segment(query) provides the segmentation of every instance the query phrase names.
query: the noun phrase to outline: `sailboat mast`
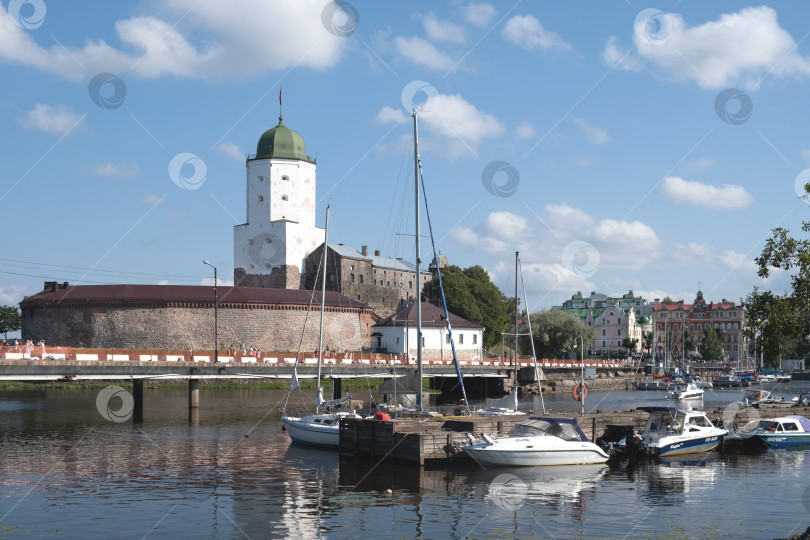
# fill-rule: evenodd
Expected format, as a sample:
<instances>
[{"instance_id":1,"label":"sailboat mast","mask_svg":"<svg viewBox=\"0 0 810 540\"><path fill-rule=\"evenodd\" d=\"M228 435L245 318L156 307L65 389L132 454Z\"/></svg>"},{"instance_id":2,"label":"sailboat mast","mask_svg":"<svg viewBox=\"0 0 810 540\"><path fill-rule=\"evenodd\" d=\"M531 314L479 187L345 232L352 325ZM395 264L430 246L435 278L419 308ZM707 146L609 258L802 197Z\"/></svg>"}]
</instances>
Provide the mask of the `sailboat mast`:
<instances>
[{"instance_id":1,"label":"sailboat mast","mask_svg":"<svg viewBox=\"0 0 810 540\"><path fill-rule=\"evenodd\" d=\"M415 109L412 115L413 119L414 141L414 174L415 196L415 244L416 256L415 254L416 308L417 340L417 358L418 388L416 406L417 412L422 412L422 377L423 373L422 356L422 338L421 315L421 286L420 261L421 253L420 249L421 245L420 231L419 188L419 165L418 146L417 115Z\"/></svg>"},{"instance_id":2,"label":"sailboat mast","mask_svg":"<svg viewBox=\"0 0 810 540\"><path fill-rule=\"evenodd\" d=\"M319 329L318 359L317 372L317 392L320 392L321 382L321 367L323 356L323 325L325 302L325 298L327 274L328 236L329 215L330 205L327 205L326 213L325 232L323 259L323 270L321 288L320 320ZM319 406L316 399L316 415L319 411Z\"/></svg>"},{"instance_id":3,"label":"sailboat mast","mask_svg":"<svg viewBox=\"0 0 810 540\"><path fill-rule=\"evenodd\" d=\"M519 254L516 250L515 257L515 323L514 346L514 359L515 363L514 370L514 384L518 386L518 314L519 297L518 294L518 274Z\"/></svg>"}]
</instances>

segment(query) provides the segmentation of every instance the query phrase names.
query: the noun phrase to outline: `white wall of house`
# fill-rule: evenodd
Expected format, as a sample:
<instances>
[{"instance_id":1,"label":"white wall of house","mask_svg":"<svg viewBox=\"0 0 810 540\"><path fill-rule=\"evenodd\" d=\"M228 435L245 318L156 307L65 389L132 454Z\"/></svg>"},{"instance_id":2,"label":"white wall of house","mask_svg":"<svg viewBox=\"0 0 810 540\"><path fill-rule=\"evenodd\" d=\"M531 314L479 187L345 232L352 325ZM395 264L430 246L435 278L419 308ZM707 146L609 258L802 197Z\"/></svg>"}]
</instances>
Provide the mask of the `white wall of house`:
<instances>
[{"instance_id":1,"label":"white wall of house","mask_svg":"<svg viewBox=\"0 0 810 540\"><path fill-rule=\"evenodd\" d=\"M409 356L416 357L417 351L417 332L415 327L383 326L374 327L374 332L381 334L378 341L374 339L374 345L392 354L405 355L407 350ZM452 348L445 328L422 327L423 341L423 358L452 360ZM453 335L457 355L461 358L467 358L480 357L482 352L482 328L453 328Z\"/></svg>"}]
</instances>

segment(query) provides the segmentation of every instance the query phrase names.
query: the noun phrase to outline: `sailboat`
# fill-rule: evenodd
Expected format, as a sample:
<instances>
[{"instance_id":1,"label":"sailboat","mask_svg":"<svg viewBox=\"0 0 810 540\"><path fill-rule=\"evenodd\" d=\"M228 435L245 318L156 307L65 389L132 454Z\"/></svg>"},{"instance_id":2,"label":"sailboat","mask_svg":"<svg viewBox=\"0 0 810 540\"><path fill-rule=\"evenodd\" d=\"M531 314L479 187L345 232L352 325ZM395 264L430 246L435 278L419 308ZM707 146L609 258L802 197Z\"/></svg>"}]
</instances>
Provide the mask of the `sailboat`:
<instances>
[{"instance_id":1,"label":"sailboat","mask_svg":"<svg viewBox=\"0 0 810 540\"><path fill-rule=\"evenodd\" d=\"M323 349L323 321L325 302L327 272L326 265L328 249L329 206L327 206L326 213L325 238L323 252L323 271L321 279L321 294L317 378L316 414L298 417L288 416L286 412L286 402L282 413L281 422L293 442L310 446L338 449L339 445L339 421L341 417L360 417L353 412L341 411L333 412L333 409L344 403L348 398L325 400L323 396L323 388L321 384L321 372ZM297 367L301 347L299 344L299 350L294 368L290 386L287 396L289 399L289 393L298 388ZM325 408L326 412L320 412L321 408Z\"/></svg>"}]
</instances>

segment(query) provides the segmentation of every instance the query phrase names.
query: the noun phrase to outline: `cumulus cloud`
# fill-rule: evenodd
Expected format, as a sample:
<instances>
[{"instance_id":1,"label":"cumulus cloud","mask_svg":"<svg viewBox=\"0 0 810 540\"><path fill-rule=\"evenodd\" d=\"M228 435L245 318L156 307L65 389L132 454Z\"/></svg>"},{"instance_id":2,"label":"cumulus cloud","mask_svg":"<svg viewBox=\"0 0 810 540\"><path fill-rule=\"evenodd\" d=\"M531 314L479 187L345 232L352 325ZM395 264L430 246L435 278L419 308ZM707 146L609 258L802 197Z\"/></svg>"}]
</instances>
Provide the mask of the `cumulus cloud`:
<instances>
[{"instance_id":1,"label":"cumulus cloud","mask_svg":"<svg viewBox=\"0 0 810 540\"><path fill-rule=\"evenodd\" d=\"M611 68L615 66L619 69L626 71L640 71L642 67L640 60L632 54L631 50L619 44L619 39L615 36L609 37L601 54L602 61Z\"/></svg>"},{"instance_id":2,"label":"cumulus cloud","mask_svg":"<svg viewBox=\"0 0 810 540\"><path fill-rule=\"evenodd\" d=\"M199 2L195 0L169 0L160 4L166 20L155 16L133 16L116 22L115 29L122 48L117 48L101 39L87 41L80 46L65 43L47 48L39 45L33 38L35 34L21 29L7 14L5 7L0 6L0 61L30 66L76 81L86 78L88 73L117 72L137 77L173 76L212 79L236 76L253 76L294 66L322 69L334 66L339 60L348 41L327 31L321 19L324 4L323 0L303 0L279 3L260 0L234 0L230 2ZM84 66L84 70L75 69L78 63Z\"/></svg>"},{"instance_id":3,"label":"cumulus cloud","mask_svg":"<svg viewBox=\"0 0 810 540\"><path fill-rule=\"evenodd\" d=\"M378 113L375 120L380 123L399 123L406 122L408 119L401 109L395 109L391 107L385 106Z\"/></svg>"},{"instance_id":4,"label":"cumulus cloud","mask_svg":"<svg viewBox=\"0 0 810 540\"><path fill-rule=\"evenodd\" d=\"M767 74L776 77L810 76L810 61L797 52L798 45L791 35L779 25L776 11L768 6L745 7L736 13L722 14L718 20L690 27L679 13L658 14L659 24L667 30L656 39L650 39L643 20L637 22L633 37L637 52L641 58L658 67L667 77L677 81L691 81L704 88L722 88L739 84L751 88L756 88L761 78Z\"/></svg>"},{"instance_id":5,"label":"cumulus cloud","mask_svg":"<svg viewBox=\"0 0 810 540\"><path fill-rule=\"evenodd\" d=\"M746 191L743 186L727 184L718 188L713 185L692 181L688 181L678 177L666 177L660 189L661 193L675 202L684 202L708 208L726 210L744 208L750 206L754 200L753 196Z\"/></svg>"},{"instance_id":6,"label":"cumulus cloud","mask_svg":"<svg viewBox=\"0 0 810 540\"><path fill-rule=\"evenodd\" d=\"M226 141L218 145L216 150L239 162L244 162L246 158L245 153L235 144L232 142Z\"/></svg>"},{"instance_id":7,"label":"cumulus cloud","mask_svg":"<svg viewBox=\"0 0 810 540\"><path fill-rule=\"evenodd\" d=\"M463 9L464 18L474 26L483 27L489 24L497 14L496 9L490 4L467 4Z\"/></svg>"},{"instance_id":8,"label":"cumulus cloud","mask_svg":"<svg viewBox=\"0 0 810 540\"><path fill-rule=\"evenodd\" d=\"M83 123L86 115L79 115L67 106L61 105L52 106L50 105L37 103L33 109L27 113L25 117L17 119L18 124L27 129L36 130L55 134L60 136L66 134Z\"/></svg>"},{"instance_id":9,"label":"cumulus cloud","mask_svg":"<svg viewBox=\"0 0 810 540\"><path fill-rule=\"evenodd\" d=\"M544 50L553 50L572 51L573 47L560 38L555 32L545 29L539 20L535 17L531 15L520 15L510 18L506 23L502 31L502 36L508 41L531 51Z\"/></svg>"},{"instance_id":10,"label":"cumulus cloud","mask_svg":"<svg viewBox=\"0 0 810 540\"><path fill-rule=\"evenodd\" d=\"M611 138L605 129L596 126L576 117L572 116L573 121L582 131L586 136L590 143L596 145L600 145L605 144L611 141Z\"/></svg>"},{"instance_id":11,"label":"cumulus cloud","mask_svg":"<svg viewBox=\"0 0 810 540\"><path fill-rule=\"evenodd\" d=\"M436 48L431 42L419 37L396 37L394 40L394 47L400 55L414 63L432 69L445 71L453 67L455 62L450 56Z\"/></svg>"},{"instance_id":12,"label":"cumulus cloud","mask_svg":"<svg viewBox=\"0 0 810 540\"><path fill-rule=\"evenodd\" d=\"M505 241L514 241L523 237L530 232L528 221L526 218L507 211L489 213L483 225L484 231L490 235Z\"/></svg>"},{"instance_id":13,"label":"cumulus cloud","mask_svg":"<svg viewBox=\"0 0 810 540\"><path fill-rule=\"evenodd\" d=\"M444 42L460 44L465 43L466 39L464 30L456 24L447 20L438 20L434 13L428 13L422 17L422 22L429 40L437 42Z\"/></svg>"}]
</instances>

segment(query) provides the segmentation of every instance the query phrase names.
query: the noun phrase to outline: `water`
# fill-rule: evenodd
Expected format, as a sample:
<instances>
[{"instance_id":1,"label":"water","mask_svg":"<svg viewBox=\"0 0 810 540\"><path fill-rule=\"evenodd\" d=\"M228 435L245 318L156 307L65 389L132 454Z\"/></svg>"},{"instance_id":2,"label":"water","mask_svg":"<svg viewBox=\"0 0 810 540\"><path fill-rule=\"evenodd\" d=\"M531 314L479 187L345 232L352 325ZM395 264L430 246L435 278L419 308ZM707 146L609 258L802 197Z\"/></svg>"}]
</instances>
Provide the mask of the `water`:
<instances>
[{"instance_id":1,"label":"water","mask_svg":"<svg viewBox=\"0 0 810 540\"><path fill-rule=\"evenodd\" d=\"M275 390L232 390L202 386L200 413L189 420L185 390L146 389L143 425L105 420L97 409L98 390L0 391L0 537L123 538L506 538L676 538L695 537L776 538L803 531L810 523L810 450L721 457L714 453L686 460L629 465L477 470L432 470L367 463L340 463L335 453L290 446L280 427L278 407L285 393ZM642 404L662 404L663 392L614 392L588 394L588 408L625 409ZM705 407L722 406L741 397L739 389L707 393ZM578 411L578 404L565 394L545 398L552 412Z\"/></svg>"}]
</instances>

